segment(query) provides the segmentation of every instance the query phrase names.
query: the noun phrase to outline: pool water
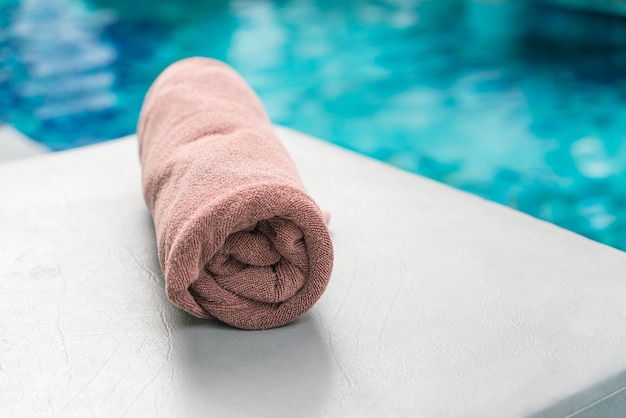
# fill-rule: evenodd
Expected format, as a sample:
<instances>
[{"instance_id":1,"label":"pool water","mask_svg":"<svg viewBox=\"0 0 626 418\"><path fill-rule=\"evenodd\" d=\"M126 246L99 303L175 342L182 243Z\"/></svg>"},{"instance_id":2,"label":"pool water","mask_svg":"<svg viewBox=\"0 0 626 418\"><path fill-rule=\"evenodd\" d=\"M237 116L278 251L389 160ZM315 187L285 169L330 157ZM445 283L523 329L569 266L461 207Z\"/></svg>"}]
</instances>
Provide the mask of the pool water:
<instances>
[{"instance_id":1,"label":"pool water","mask_svg":"<svg viewBox=\"0 0 626 418\"><path fill-rule=\"evenodd\" d=\"M626 251L626 75L626 21L621 17L577 12L526 0L493 2L464 0L367 1L295 0L270 1L120 0L0 0L0 119L55 151L107 140L133 133L144 93L161 70L175 60L193 55L212 56L234 65L260 95L273 121L520 210Z\"/></svg>"}]
</instances>

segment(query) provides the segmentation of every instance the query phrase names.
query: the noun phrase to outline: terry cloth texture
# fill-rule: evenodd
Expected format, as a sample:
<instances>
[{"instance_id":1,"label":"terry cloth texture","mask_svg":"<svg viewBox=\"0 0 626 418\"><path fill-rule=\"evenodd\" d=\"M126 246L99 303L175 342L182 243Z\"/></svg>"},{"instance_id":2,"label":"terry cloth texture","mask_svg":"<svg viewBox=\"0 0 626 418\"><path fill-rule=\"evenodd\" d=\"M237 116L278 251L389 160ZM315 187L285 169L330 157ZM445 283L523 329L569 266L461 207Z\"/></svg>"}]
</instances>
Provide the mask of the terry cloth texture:
<instances>
[{"instance_id":1,"label":"terry cloth texture","mask_svg":"<svg viewBox=\"0 0 626 418\"><path fill-rule=\"evenodd\" d=\"M138 133L144 197L154 220L160 264L165 276L167 297L174 303L196 317L215 318L242 329L267 329L289 323L310 309L323 293L330 277L333 263L333 248L323 213L305 190L293 162L273 131L271 123L256 95L240 76L226 64L206 58L190 58L173 64L160 75L147 93L138 123Z\"/></svg>"}]
</instances>

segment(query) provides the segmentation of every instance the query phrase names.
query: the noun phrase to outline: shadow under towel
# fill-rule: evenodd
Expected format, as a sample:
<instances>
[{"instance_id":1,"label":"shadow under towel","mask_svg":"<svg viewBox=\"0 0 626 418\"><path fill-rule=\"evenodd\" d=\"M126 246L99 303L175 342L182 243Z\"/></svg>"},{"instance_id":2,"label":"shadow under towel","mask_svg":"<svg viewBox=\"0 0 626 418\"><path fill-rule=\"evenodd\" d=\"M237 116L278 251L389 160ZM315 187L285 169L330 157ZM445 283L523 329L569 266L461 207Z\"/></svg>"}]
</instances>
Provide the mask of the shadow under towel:
<instances>
[{"instance_id":1,"label":"shadow under towel","mask_svg":"<svg viewBox=\"0 0 626 418\"><path fill-rule=\"evenodd\" d=\"M273 131L272 125L256 95L239 75L224 63L206 58L191 58L172 64L156 80L146 96L138 123L138 133L144 197L154 220L160 264L165 276L167 296L173 303L197 317L216 318L241 329L267 329L289 323L310 309L323 293L330 277L333 263L332 244L323 213L305 190L293 162Z\"/></svg>"}]
</instances>

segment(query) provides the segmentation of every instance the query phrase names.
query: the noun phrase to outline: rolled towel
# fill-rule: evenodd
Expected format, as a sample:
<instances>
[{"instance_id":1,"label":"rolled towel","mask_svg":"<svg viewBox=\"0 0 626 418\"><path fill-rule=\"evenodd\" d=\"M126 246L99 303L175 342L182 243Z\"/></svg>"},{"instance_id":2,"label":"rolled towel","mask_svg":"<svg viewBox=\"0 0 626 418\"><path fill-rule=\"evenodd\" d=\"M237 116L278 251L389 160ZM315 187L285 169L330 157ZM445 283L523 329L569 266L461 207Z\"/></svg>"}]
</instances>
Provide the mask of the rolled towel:
<instances>
[{"instance_id":1,"label":"rolled towel","mask_svg":"<svg viewBox=\"0 0 626 418\"><path fill-rule=\"evenodd\" d=\"M294 164L277 137L259 99L242 78L226 64L207 58L190 58L173 64L158 77L146 95L138 125L138 133L144 197L154 220L160 265L164 273L167 297L176 305L197 317L218 319L241 329L267 329L289 323L310 309L323 293L330 278L333 262L333 249L324 214L305 190Z\"/></svg>"}]
</instances>

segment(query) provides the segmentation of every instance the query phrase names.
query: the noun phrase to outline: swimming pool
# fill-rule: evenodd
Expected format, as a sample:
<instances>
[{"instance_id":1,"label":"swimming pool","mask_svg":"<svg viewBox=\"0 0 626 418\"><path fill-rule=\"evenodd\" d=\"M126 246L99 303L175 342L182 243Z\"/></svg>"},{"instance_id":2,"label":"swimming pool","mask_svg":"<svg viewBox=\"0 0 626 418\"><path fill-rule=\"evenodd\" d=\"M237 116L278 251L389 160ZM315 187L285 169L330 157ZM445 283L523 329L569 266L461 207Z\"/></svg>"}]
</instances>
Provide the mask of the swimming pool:
<instances>
[{"instance_id":1,"label":"swimming pool","mask_svg":"<svg viewBox=\"0 0 626 418\"><path fill-rule=\"evenodd\" d=\"M274 121L531 214L626 251L626 117L626 24L621 18L579 13L519 0L499 3L455 0L318 1L308 0L242 1L0 0L0 119L56 151L116 138L133 132L144 93L156 75L172 61L192 55L210 56L227 61L242 73L259 94Z\"/></svg>"}]
</instances>

